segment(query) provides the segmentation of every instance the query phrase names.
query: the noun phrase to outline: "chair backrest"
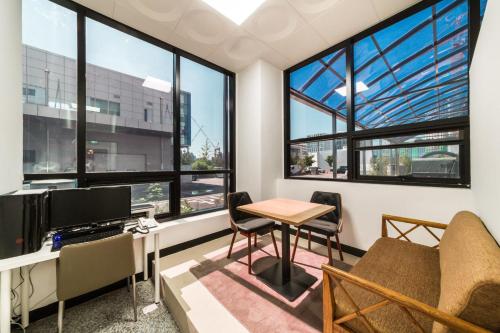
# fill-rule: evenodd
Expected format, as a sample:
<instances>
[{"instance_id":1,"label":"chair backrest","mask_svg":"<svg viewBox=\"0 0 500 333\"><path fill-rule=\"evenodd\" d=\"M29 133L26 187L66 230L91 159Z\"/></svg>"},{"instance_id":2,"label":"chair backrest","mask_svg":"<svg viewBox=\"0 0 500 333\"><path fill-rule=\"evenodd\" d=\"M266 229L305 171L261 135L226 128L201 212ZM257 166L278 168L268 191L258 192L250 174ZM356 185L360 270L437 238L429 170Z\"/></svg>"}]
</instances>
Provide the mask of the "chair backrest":
<instances>
[{"instance_id":1,"label":"chair backrest","mask_svg":"<svg viewBox=\"0 0 500 333\"><path fill-rule=\"evenodd\" d=\"M439 245L441 277L441 288L438 309L495 332L500 331L500 248L494 239L489 233L478 216L470 212L463 211L456 214L444 232ZM433 328L434 333L449 332L447 328L436 322Z\"/></svg>"},{"instance_id":2,"label":"chair backrest","mask_svg":"<svg viewBox=\"0 0 500 333\"><path fill-rule=\"evenodd\" d=\"M112 284L135 274L135 264L133 248L133 237L130 232L119 235L99 240L83 243L64 246L61 250L59 258L57 262L57 296L59 301L63 301Z\"/></svg>"},{"instance_id":3,"label":"chair backrest","mask_svg":"<svg viewBox=\"0 0 500 333\"><path fill-rule=\"evenodd\" d=\"M247 192L236 192L232 193L228 193L228 206L229 212L232 222L237 223L245 219L255 217L254 215L244 212L237 210L237 207L248 204L252 204L252 200Z\"/></svg>"},{"instance_id":4,"label":"chair backrest","mask_svg":"<svg viewBox=\"0 0 500 333\"><path fill-rule=\"evenodd\" d=\"M342 215L342 208L341 195L338 193L329 192L315 191L312 195L310 202L315 203L334 206L337 208L335 210L318 218L320 219L338 224L339 224L339 231L341 227Z\"/></svg>"}]
</instances>

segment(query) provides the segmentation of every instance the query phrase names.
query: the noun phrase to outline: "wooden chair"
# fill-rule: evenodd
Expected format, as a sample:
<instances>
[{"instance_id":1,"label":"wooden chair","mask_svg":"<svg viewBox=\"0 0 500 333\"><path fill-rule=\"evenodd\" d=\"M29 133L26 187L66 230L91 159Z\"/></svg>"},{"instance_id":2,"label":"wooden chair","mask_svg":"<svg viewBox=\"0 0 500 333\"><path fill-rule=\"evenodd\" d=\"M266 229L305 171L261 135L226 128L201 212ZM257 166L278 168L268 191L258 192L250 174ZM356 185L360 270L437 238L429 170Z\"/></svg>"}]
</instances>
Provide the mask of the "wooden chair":
<instances>
[{"instance_id":1,"label":"wooden chair","mask_svg":"<svg viewBox=\"0 0 500 333\"><path fill-rule=\"evenodd\" d=\"M248 273L251 274L251 237L254 236L254 246L257 247L257 232L261 235L270 232L277 258L279 259L279 255L276 242L273 231L275 225L274 221L263 218L237 210L237 207L252 203L252 200L247 192L228 193L228 201L230 220L230 225L234 233L231 242L227 258L230 258L235 239L238 232L247 237L248 241Z\"/></svg>"},{"instance_id":2,"label":"wooden chair","mask_svg":"<svg viewBox=\"0 0 500 333\"><path fill-rule=\"evenodd\" d=\"M298 227L293 249L291 260L293 263L295 256L301 229L302 230L308 230L308 250L311 251L311 232L313 232L324 235L327 239L327 243L329 262L331 266L333 262L332 253L331 237L335 236L338 251L341 260L343 261L343 256L339 237L339 233L341 233L343 224L342 215L342 209L341 196L339 193L323 192L317 191L313 193L310 201L314 203L336 206L334 211L316 219L306 223Z\"/></svg>"},{"instance_id":3,"label":"wooden chair","mask_svg":"<svg viewBox=\"0 0 500 333\"><path fill-rule=\"evenodd\" d=\"M57 297L59 302L58 321L58 332L61 333L63 329L64 304L66 300L73 298L114 283L132 276L132 299L134 314L134 321L137 321L136 296L135 263L133 245L133 237L131 233L126 233L119 235L94 241L64 246L61 250L60 255L57 261Z\"/></svg>"},{"instance_id":4,"label":"wooden chair","mask_svg":"<svg viewBox=\"0 0 500 333\"><path fill-rule=\"evenodd\" d=\"M328 265L322 265L323 275L323 332L378 332L382 333L403 332L434 333L467 332L479 333L500 332L500 248L478 217L470 212L463 211L456 214L448 224L389 215L382 215L382 235L350 271L346 272ZM413 242L411 233L418 229L428 232L430 239L439 242L433 246L426 246ZM392 237L388 231L393 228ZM439 229L445 231L439 236Z\"/></svg>"}]
</instances>

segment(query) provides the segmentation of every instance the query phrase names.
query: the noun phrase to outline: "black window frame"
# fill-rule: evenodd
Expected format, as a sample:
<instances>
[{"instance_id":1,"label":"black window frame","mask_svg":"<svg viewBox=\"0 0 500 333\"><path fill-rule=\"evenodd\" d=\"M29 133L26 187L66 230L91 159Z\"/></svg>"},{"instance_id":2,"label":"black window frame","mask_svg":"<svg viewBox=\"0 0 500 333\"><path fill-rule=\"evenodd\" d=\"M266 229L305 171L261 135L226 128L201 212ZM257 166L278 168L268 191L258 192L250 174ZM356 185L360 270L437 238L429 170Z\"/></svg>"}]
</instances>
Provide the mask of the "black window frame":
<instances>
[{"instance_id":1,"label":"black window frame","mask_svg":"<svg viewBox=\"0 0 500 333\"><path fill-rule=\"evenodd\" d=\"M284 139L283 143L284 155L284 178L289 179L384 184L445 187L470 188L470 119L469 115L461 117L379 128L360 130L355 130L355 113L354 50L354 44L359 41L369 36L417 13L441 1L439 0L424 0L381 22L317 54L286 69L283 74L284 122ZM460 144L460 179L399 177L389 176L360 176L356 159L356 149L355 144L357 140L412 134L424 134L448 130L461 130L465 134ZM347 132L290 140L291 117L290 98L290 77L291 73L343 48L346 48L346 97L347 119ZM346 179L336 178L292 176L290 172L290 145L323 140L347 138L347 164L348 174ZM468 0L469 10L469 40L468 44L469 60L469 69L472 60L481 24L480 7L480 1ZM467 87L471 84L467 79Z\"/></svg>"},{"instance_id":2,"label":"black window frame","mask_svg":"<svg viewBox=\"0 0 500 333\"><path fill-rule=\"evenodd\" d=\"M227 192L234 192L236 187L235 166L236 161L235 154L236 141L235 136L235 107L235 73L188 52L167 43L70 0L47 0L77 13L77 58L77 129L76 133L77 145L77 173L24 174L24 182L40 180L61 179L73 179L77 181L78 187L84 188L94 186L120 185L161 182L169 182L169 212L154 216L162 222L184 217L194 216L227 209ZM86 91L86 29L85 23L87 18L91 19L163 49L173 54L173 142L173 171L116 172L100 172L94 173L86 172ZM181 171L181 152L180 141L181 135L180 118L180 60L181 56L211 69L224 74L224 152L226 167L222 170L194 171ZM212 174L224 174L226 180L224 184L224 207L197 211L186 214L181 214L181 175L200 175Z\"/></svg>"}]
</instances>

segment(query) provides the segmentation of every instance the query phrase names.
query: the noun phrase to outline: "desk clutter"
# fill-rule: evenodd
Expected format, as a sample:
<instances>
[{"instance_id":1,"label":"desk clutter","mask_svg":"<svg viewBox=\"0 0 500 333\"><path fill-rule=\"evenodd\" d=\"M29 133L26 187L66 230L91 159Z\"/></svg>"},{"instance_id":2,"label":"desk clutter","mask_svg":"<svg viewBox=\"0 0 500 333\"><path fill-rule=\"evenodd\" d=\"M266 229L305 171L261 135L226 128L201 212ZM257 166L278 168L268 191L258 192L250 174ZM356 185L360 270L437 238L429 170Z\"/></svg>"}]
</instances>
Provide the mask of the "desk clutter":
<instances>
[{"instance_id":1,"label":"desk clutter","mask_svg":"<svg viewBox=\"0 0 500 333\"><path fill-rule=\"evenodd\" d=\"M0 196L0 260L39 251L45 240L52 238L52 251L59 251L63 245L92 241L124 233L125 221L131 218L131 188L127 186L107 186L86 188L46 190L21 190ZM150 228L157 226L155 219L140 220L139 226L126 229L131 232L148 233ZM136 219L134 224L138 223Z\"/></svg>"}]
</instances>

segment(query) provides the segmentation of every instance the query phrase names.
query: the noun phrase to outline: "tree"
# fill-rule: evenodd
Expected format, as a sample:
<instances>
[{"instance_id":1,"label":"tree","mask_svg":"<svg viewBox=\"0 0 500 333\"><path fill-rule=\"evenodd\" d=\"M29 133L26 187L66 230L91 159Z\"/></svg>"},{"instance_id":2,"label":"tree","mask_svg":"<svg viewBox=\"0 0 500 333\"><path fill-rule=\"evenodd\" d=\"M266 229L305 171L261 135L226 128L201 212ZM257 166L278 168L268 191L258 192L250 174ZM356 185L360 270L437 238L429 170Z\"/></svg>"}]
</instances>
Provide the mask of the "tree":
<instances>
[{"instance_id":1,"label":"tree","mask_svg":"<svg viewBox=\"0 0 500 333\"><path fill-rule=\"evenodd\" d=\"M386 157L382 156L378 157L375 156L370 159L370 162L372 170L372 175L381 176L386 176L387 174L387 167L389 164L389 159Z\"/></svg>"},{"instance_id":2,"label":"tree","mask_svg":"<svg viewBox=\"0 0 500 333\"><path fill-rule=\"evenodd\" d=\"M334 160L332 155L328 155L325 160L331 168L333 165Z\"/></svg>"},{"instance_id":3,"label":"tree","mask_svg":"<svg viewBox=\"0 0 500 333\"><path fill-rule=\"evenodd\" d=\"M200 159L207 161L210 153L210 149L209 142L208 138L207 138L204 145L201 148L201 155Z\"/></svg>"},{"instance_id":4,"label":"tree","mask_svg":"<svg viewBox=\"0 0 500 333\"><path fill-rule=\"evenodd\" d=\"M186 150L182 151L181 158L181 164L184 165L191 165L196 159L195 155L189 151L188 147Z\"/></svg>"},{"instance_id":5,"label":"tree","mask_svg":"<svg viewBox=\"0 0 500 333\"><path fill-rule=\"evenodd\" d=\"M213 166L212 166L210 161L205 160L201 158L193 162L192 166L192 170L200 171L209 170L213 169Z\"/></svg>"},{"instance_id":6,"label":"tree","mask_svg":"<svg viewBox=\"0 0 500 333\"><path fill-rule=\"evenodd\" d=\"M165 199L165 195L163 191L163 189L159 183L154 183L149 185L146 191L147 192L146 199L147 202L160 201Z\"/></svg>"},{"instance_id":7,"label":"tree","mask_svg":"<svg viewBox=\"0 0 500 333\"><path fill-rule=\"evenodd\" d=\"M301 160L299 164L300 164L303 169L306 168L311 167L314 163L315 161L313 156L311 155L305 155L302 160Z\"/></svg>"}]
</instances>

